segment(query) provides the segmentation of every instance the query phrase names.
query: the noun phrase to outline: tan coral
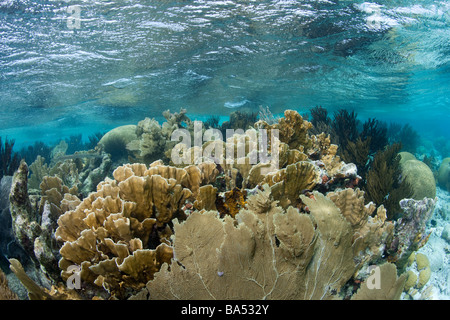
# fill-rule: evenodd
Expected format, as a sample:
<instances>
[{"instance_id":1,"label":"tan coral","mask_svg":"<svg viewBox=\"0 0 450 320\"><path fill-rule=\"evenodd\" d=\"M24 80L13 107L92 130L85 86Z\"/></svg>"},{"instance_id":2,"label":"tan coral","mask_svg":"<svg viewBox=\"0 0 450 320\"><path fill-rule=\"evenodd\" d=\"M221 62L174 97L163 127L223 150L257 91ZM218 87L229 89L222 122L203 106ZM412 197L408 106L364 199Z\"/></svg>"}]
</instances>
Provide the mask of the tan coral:
<instances>
[{"instance_id":1,"label":"tan coral","mask_svg":"<svg viewBox=\"0 0 450 320\"><path fill-rule=\"evenodd\" d=\"M17 295L10 289L8 285L8 281L5 275L1 269L0 271L0 300L17 300L19 299Z\"/></svg>"},{"instance_id":2,"label":"tan coral","mask_svg":"<svg viewBox=\"0 0 450 320\"><path fill-rule=\"evenodd\" d=\"M397 277L397 269L395 265L390 263L386 263L379 266L374 266L374 270L367 280L362 283L360 288L356 294L352 296L352 300L399 300L405 284L407 277L405 273Z\"/></svg>"},{"instance_id":3,"label":"tan coral","mask_svg":"<svg viewBox=\"0 0 450 320\"><path fill-rule=\"evenodd\" d=\"M72 274L67 269L72 265L81 266L81 276L84 281L101 286L117 297L124 297L126 290L137 290L150 280L162 263L170 260L172 248L166 245L170 232L159 229L158 233L163 237L156 249L152 250L147 247L151 234L155 232L155 227L163 228L176 216L183 217L181 209L185 202L193 193L181 184L190 185L189 178L193 173L183 169L163 166L159 161L148 168L142 164L130 164L119 167L113 172L114 180L107 179L98 185L97 192L92 193L73 210L69 210L59 218L56 236L65 243L60 251L62 258L59 263L64 280ZM201 171L196 171L195 177L201 180ZM133 268L140 271L136 273Z\"/></svg>"},{"instance_id":4,"label":"tan coral","mask_svg":"<svg viewBox=\"0 0 450 320\"><path fill-rule=\"evenodd\" d=\"M153 280L148 282L147 289L139 294L140 298L150 295L150 299L333 299L352 276L359 265L354 259L352 224L342 215L332 200L319 193L314 193L314 199L302 197L310 209L310 214L301 214L296 208L288 207L285 211L272 200L270 187L266 184L263 189L248 198L247 209L242 209L236 216L236 221L228 216L221 220L216 212L193 212L184 223L175 223L174 254L176 263L172 263L169 270L168 265L164 264Z\"/></svg>"},{"instance_id":5,"label":"tan coral","mask_svg":"<svg viewBox=\"0 0 450 320\"><path fill-rule=\"evenodd\" d=\"M206 185L199 188L199 192L197 198L194 203L194 207L195 209L200 211L200 210L204 209L208 211L213 210L217 210L215 202L216 202L217 192L217 188L216 188L211 185Z\"/></svg>"},{"instance_id":6,"label":"tan coral","mask_svg":"<svg viewBox=\"0 0 450 320\"><path fill-rule=\"evenodd\" d=\"M272 194L275 199L280 201L281 206L285 208L289 205L295 206L299 200L298 201L299 195L308 190L313 190L316 185L321 182L320 178L320 174L316 166L310 162L302 161L287 166L287 167L273 173L269 173L265 178L263 183L268 183L272 188Z\"/></svg>"},{"instance_id":7,"label":"tan coral","mask_svg":"<svg viewBox=\"0 0 450 320\"><path fill-rule=\"evenodd\" d=\"M346 189L328 193L327 196L339 209L341 213L350 223L352 227L354 236L353 248L358 257L357 259L361 262L375 259L381 257L384 250L384 245L389 239L393 237L394 225L392 222L386 221L386 211L383 206L377 207L371 202L365 206L364 192L359 189L354 189L348 188ZM372 214L376 211L376 215Z\"/></svg>"},{"instance_id":8,"label":"tan coral","mask_svg":"<svg viewBox=\"0 0 450 320\"><path fill-rule=\"evenodd\" d=\"M299 149L303 147L308 149L311 143L311 140L307 131L312 128L312 124L304 119L297 111L291 110L286 110L284 113L284 117L279 119L278 123L270 125L263 121L258 121L255 125L259 128L268 130L269 132L274 129L279 129L279 138L281 142L288 144L290 149Z\"/></svg>"}]
</instances>

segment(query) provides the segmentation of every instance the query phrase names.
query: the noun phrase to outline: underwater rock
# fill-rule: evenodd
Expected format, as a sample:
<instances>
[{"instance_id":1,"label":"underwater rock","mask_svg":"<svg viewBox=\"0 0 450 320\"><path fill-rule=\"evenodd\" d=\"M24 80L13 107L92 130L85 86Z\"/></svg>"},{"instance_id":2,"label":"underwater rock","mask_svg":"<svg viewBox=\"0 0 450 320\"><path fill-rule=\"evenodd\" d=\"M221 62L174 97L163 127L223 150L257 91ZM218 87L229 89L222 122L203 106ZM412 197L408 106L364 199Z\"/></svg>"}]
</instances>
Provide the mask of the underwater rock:
<instances>
[{"instance_id":1,"label":"underwater rock","mask_svg":"<svg viewBox=\"0 0 450 320\"><path fill-rule=\"evenodd\" d=\"M444 227L444 228L442 232L441 237L445 240L450 244L450 224L446 224Z\"/></svg>"},{"instance_id":2,"label":"underwater rock","mask_svg":"<svg viewBox=\"0 0 450 320\"><path fill-rule=\"evenodd\" d=\"M450 157L443 159L438 171L438 182L440 187L450 192Z\"/></svg>"},{"instance_id":3,"label":"underwater rock","mask_svg":"<svg viewBox=\"0 0 450 320\"><path fill-rule=\"evenodd\" d=\"M421 161L417 160L407 160L400 163L403 179L407 181L411 186L413 190L412 198L416 200L420 200L426 197L429 198L434 198L436 195L436 182L432 171L426 164Z\"/></svg>"},{"instance_id":4,"label":"underwater rock","mask_svg":"<svg viewBox=\"0 0 450 320\"><path fill-rule=\"evenodd\" d=\"M10 202L10 209L13 225L13 231L17 241L30 256L36 260L34 256L34 241L42 232L40 225L37 221L39 220L36 213L37 209L33 207L28 194L27 186L28 166L23 160L18 169L14 174L9 198Z\"/></svg>"},{"instance_id":5,"label":"underwater rock","mask_svg":"<svg viewBox=\"0 0 450 320\"><path fill-rule=\"evenodd\" d=\"M84 283L100 292L106 289L111 296L123 298L140 289L150 280L164 262L170 262L173 250L165 243L170 243L170 233L166 226L174 218L185 219L186 217L182 209L187 199L195 200L194 195L198 193L202 182L209 183L209 166L190 166L183 169L164 165L158 161L148 167L144 164L129 164L119 167L113 172L114 180L107 178L97 186L97 191L90 194L74 209L69 210L59 218L56 238L64 242L60 252L62 257L59 263L64 281L72 275L71 265L81 266L80 276Z\"/></svg>"}]
</instances>

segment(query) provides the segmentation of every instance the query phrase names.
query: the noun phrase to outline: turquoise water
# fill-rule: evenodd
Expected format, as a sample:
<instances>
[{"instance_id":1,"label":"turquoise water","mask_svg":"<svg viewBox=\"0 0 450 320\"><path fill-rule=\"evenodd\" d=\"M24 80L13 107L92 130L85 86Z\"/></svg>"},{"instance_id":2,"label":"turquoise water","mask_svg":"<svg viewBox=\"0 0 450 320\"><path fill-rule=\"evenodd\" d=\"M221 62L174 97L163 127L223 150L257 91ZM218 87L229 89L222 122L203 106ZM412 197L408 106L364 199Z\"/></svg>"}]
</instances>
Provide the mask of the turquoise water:
<instances>
[{"instance_id":1,"label":"turquoise water","mask_svg":"<svg viewBox=\"0 0 450 320\"><path fill-rule=\"evenodd\" d=\"M258 110L259 106L269 107L274 114L281 113L287 108L305 112L317 105L333 110L344 108L356 110L361 118L373 117L387 121L408 122L424 135L448 137L450 70L449 1L381 1L373 2L351 1L61 1L1 0L0 5L0 115L0 136L14 138L18 148L38 140L51 143L75 133L82 133L85 140L90 133L107 130L123 124L134 124L145 117L155 117L162 120L161 111L186 108L191 118L203 118L213 114L225 117L233 110ZM76 12L68 11L68 6L78 6L79 20Z\"/></svg>"}]
</instances>

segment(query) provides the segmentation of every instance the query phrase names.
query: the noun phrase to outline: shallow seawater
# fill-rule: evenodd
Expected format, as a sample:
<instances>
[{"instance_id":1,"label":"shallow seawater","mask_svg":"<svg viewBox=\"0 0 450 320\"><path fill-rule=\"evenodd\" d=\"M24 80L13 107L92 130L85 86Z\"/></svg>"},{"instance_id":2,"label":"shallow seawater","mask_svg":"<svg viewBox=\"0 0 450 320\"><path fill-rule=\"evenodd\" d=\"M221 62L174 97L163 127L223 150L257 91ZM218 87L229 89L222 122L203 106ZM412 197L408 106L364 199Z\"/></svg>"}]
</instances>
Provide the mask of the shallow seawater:
<instances>
[{"instance_id":1,"label":"shallow seawater","mask_svg":"<svg viewBox=\"0 0 450 320\"><path fill-rule=\"evenodd\" d=\"M450 170L443 167L450 151L450 1L410 1L266 0L226 0L162 1L0 0L0 149L2 156L13 142L11 154L27 160L29 167L41 154L49 167L57 161L68 160L77 163L91 161L90 170L106 166L101 154L105 149L95 149L102 136L117 127L135 125L146 118L154 119L161 125L169 120L162 112L180 113L215 128L247 129L257 121L283 118L286 110L294 110L316 126L309 134L318 134L321 129L331 137L331 143L338 145L338 155L346 162L356 162L355 150L364 150L358 143L370 136L372 140L364 159L355 164L361 181L359 185L367 194L369 172L375 165L376 154L397 143L403 143L396 152L407 151L429 168L432 190L423 193L437 195L436 213L427 223L426 233L431 232L430 240L420 250L428 254L432 273L430 284L435 285L434 298L450 299L448 263L450 237L445 236L450 217L449 208ZM167 158L168 145L160 137L168 138L148 121L141 131L152 134L150 142L129 144L133 139L109 147L111 166L107 176L112 177L113 168L130 161L149 164L154 160ZM0 177L11 175L19 165L3 157ZM79 192L85 197L103 177L93 185L79 180ZM326 111L330 121L320 127L314 114L318 110ZM391 170L395 186L408 173ZM4 237L0 239L0 251L7 257L5 250L12 238ZM417 290L401 296L406 299L429 296ZM387 206L395 191L391 191L378 203ZM90 155L71 156L76 152L88 150ZM347 182L340 187L357 187L357 182ZM322 155L309 155L311 161L321 160ZM65 141L62 154L57 145ZM388 218L396 221L400 217L388 214ZM348 116L339 123L339 114ZM182 128L189 128L185 121Z\"/></svg>"}]
</instances>

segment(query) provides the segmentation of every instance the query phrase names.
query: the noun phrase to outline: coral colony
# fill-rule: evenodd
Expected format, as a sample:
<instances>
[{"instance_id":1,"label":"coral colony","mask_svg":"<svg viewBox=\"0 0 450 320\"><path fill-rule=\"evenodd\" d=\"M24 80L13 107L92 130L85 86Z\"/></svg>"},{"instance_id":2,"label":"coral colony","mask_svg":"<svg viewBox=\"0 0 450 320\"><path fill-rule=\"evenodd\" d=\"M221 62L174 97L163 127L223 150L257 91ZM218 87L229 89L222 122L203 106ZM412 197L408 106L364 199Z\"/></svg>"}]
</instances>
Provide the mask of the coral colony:
<instances>
[{"instance_id":1,"label":"coral colony","mask_svg":"<svg viewBox=\"0 0 450 320\"><path fill-rule=\"evenodd\" d=\"M30 147L27 165L25 153L20 156L12 151L13 141L7 140L0 150L2 163L2 196L8 204L1 212L9 217L12 228L2 232L2 270L10 268L26 288L30 299L396 299L405 294L425 296L431 294L426 285L431 273L426 256L415 252L427 242L430 235L425 229L436 205L435 177L431 169L411 153L405 151L383 123L371 118L360 127L355 113L342 110L329 117L325 109L318 107L311 109L311 121L294 110L286 110L282 118L275 118L268 109L262 109L257 120L255 114L234 114L220 126L216 118L203 123L191 120L183 109L178 113L164 112L165 123L147 118L134 125L125 125L92 138L88 148L80 149L80 136L62 142L39 155ZM10 289L5 275L0 272L0 299L24 299ZM436 175L441 186L449 188L449 162L447 157ZM405 143L413 153L414 142ZM211 315L215 310L203 310Z\"/></svg>"}]
</instances>

